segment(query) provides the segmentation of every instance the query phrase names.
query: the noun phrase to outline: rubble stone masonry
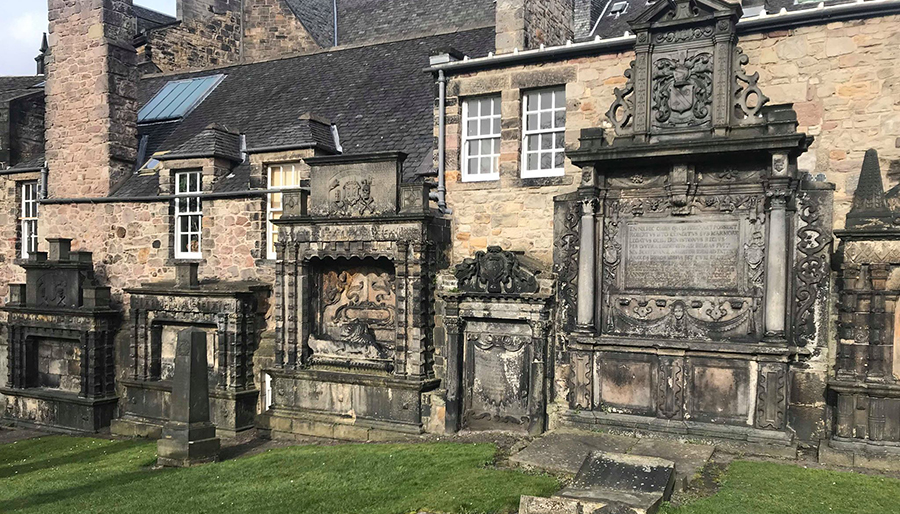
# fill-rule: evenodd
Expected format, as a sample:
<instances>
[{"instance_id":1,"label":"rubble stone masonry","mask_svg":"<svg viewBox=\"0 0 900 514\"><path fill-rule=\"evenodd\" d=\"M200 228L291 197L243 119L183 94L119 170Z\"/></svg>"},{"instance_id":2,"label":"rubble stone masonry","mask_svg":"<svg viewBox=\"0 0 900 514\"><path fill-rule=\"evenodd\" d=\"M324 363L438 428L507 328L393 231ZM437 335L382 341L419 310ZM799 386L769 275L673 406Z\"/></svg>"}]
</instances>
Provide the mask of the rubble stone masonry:
<instances>
[{"instance_id":1,"label":"rubble stone masonry","mask_svg":"<svg viewBox=\"0 0 900 514\"><path fill-rule=\"evenodd\" d=\"M548 45L558 45L573 37L573 7L572 0L498 0L496 7L496 54L511 53L516 49L521 50L536 48L543 44Z\"/></svg>"},{"instance_id":2,"label":"rubble stone masonry","mask_svg":"<svg viewBox=\"0 0 900 514\"><path fill-rule=\"evenodd\" d=\"M611 128L604 115L615 98L613 90L626 84L624 73L634 55L628 51L525 66L513 66L448 77L447 128L447 163L448 204L453 210L453 264L493 244L508 250L522 251L548 265L552 262L553 235L553 196L576 189L581 171L567 161L565 177L523 180L519 178L521 143L521 96L523 90L565 84L567 101L566 147L576 149L581 129L601 126ZM799 161L800 171L823 175L836 185L834 227L843 226L866 148L876 148L889 178L900 179L900 149L895 145L900 128L900 82L896 62L900 52L900 16L885 16L741 36L739 44L750 58L746 70L760 73L759 83L771 104L792 103L798 115L799 130L816 137L811 149ZM499 181L466 183L460 182L461 102L467 96L501 93L502 97L502 134Z\"/></svg>"},{"instance_id":3,"label":"rubble stone masonry","mask_svg":"<svg viewBox=\"0 0 900 514\"><path fill-rule=\"evenodd\" d=\"M137 118L135 50L131 44L135 30L132 0L88 0L76 2L61 0L49 0L49 39L52 50L49 57L46 91L46 154L50 171L66 178L54 182L48 193L57 198L106 196L113 186L132 171L136 154Z\"/></svg>"},{"instance_id":4,"label":"rubble stone masonry","mask_svg":"<svg viewBox=\"0 0 900 514\"><path fill-rule=\"evenodd\" d=\"M144 58L150 60L163 72L170 72L191 69L197 69L238 63L240 59L241 43L241 16L239 12L227 11L220 14L209 14L206 18L183 20L177 24L158 28L148 31L147 38L149 48L143 47Z\"/></svg>"},{"instance_id":5,"label":"rubble stone masonry","mask_svg":"<svg viewBox=\"0 0 900 514\"><path fill-rule=\"evenodd\" d=\"M295 54L314 52L320 48L304 26L294 14L283 0L256 0L247 4L244 11L244 61L251 62Z\"/></svg>"}]
</instances>

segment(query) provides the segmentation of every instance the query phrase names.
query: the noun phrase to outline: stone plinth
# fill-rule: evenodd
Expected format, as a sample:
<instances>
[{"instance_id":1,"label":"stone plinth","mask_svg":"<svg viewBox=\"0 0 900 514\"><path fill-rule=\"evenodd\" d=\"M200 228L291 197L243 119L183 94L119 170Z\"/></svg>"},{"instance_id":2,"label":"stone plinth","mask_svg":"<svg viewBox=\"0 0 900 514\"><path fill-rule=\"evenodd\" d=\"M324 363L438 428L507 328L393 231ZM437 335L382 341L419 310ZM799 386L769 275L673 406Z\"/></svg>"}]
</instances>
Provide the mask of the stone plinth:
<instances>
[{"instance_id":1,"label":"stone plinth","mask_svg":"<svg viewBox=\"0 0 900 514\"><path fill-rule=\"evenodd\" d=\"M163 428L162 437L158 442L158 464L162 466L177 467L187 467L217 461L220 444L215 427L210 421L209 392L207 373L206 342L206 334L198 329L190 328L179 332L176 350L175 375L173 382L173 393L170 419Z\"/></svg>"}]
</instances>

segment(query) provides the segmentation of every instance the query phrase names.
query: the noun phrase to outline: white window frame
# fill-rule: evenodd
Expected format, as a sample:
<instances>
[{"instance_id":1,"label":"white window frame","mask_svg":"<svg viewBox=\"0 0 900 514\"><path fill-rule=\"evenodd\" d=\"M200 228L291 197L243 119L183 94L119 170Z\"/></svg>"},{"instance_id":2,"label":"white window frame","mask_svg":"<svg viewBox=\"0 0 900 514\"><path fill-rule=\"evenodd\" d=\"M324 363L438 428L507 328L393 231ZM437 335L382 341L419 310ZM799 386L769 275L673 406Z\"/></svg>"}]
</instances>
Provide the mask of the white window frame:
<instances>
[{"instance_id":1,"label":"white window frame","mask_svg":"<svg viewBox=\"0 0 900 514\"><path fill-rule=\"evenodd\" d=\"M501 109L501 99L500 94L475 97L465 99L463 103L461 160L462 182L474 182L499 180L499 163L501 140L501 129L494 133L494 120L501 121L501 114L499 110L495 113L493 107L493 102L496 101L497 108ZM493 158L492 172L487 174L474 173L469 169L470 151L471 143L484 141L486 140L496 140L496 150L489 154L479 154L476 158ZM473 119L480 121L490 119L491 133L474 135L469 134L468 125L471 120L470 113L470 106L472 102L479 102L489 98L492 102L492 110L488 116L481 113Z\"/></svg>"},{"instance_id":2,"label":"white window frame","mask_svg":"<svg viewBox=\"0 0 900 514\"><path fill-rule=\"evenodd\" d=\"M202 201L198 196L202 191L202 171L196 171L175 172L175 258L180 259L202 259L202 224L203 220ZM196 236L197 246L196 251L182 249L182 236L188 237L188 249L192 236ZM196 230L190 229L192 218L198 218ZM186 188L182 188L181 178L187 175ZM182 228L182 219L187 219L187 231ZM196 181L192 184L191 176L196 177Z\"/></svg>"},{"instance_id":3,"label":"white window frame","mask_svg":"<svg viewBox=\"0 0 900 514\"><path fill-rule=\"evenodd\" d=\"M23 259L28 259L32 252L37 252L38 238L38 201L40 194L40 188L39 181L29 181L21 183L21 204L19 221L20 223L20 245L21 249L20 254Z\"/></svg>"},{"instance_id":4,"label":"white window frame","mask_svg":"<svg viewBox=\"0 0 900 514\"><path fill-rule=\"evenodd\" d=\"M290 189L298 188L300 186L299 167L296 163L287 163L283 164L272 164L267 167L267 186L268 190ZM278 228L273 222L274 219L280 218L283 212L283 193L269 193L267 196L267 231L266 235L267 253L267 258L273 260L277 258L275 247L275 242ZM282 183L278 184L273 184L273 169L280 168L282 175ZM284 180L288 173L290 173L291 181ZM273 206L275 198L279 199L278 206Z\"/></svg>"},{"instance_id":5,"label":"white window frame","mask_svg":"<svg viewBox=\"0 0 900 514\"><path fill-rule=\"evenodd\" d=\"M522 96L522 123L521 178L537 178L563 176L565 172L565 149L566 101L565 86L556 87L525 91ZM537 136L540 145L540 138L544 136L552 136L552 147L547 149L530 150L528 146L529 136ZM555 116L557 111L561 111L564 116L562 127L540 128L540 113L549 113L551 117L551 124L555 126ZM550 153L554 167L549 169L540 169L540 162L542 153ZM548 108L540 104L540 94L550 92L554 104ZM528 125L528 114L536 114L538 118L537 128L529 130ZM528 158L530 154L537 154L538 169L531 169L528 165ZM556 138L557 134L563 134L563 145L560 149L556 147ZM557 167L555 163L555 157L560 151L563 155L562 165ZM528 104L531 97L538 99L538 105L535 110ZM556 92L562 92L562 106L556 105Z\"/></svg>"}]
</instances>

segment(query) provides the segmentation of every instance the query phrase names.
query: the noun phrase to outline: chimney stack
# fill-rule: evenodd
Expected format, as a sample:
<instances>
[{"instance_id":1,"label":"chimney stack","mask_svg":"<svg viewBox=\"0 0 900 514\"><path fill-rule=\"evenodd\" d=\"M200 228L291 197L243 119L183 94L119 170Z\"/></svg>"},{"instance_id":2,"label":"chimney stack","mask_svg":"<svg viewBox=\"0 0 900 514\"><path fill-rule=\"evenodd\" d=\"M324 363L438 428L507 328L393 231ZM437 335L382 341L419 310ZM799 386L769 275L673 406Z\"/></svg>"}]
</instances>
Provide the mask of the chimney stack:
<instances>
[{"instance_id":1,"label":"chimney stack","mask_svg":"<svg viewBox=\"0 0 900 514\"><path fill-rule=\"evenodd\" d=\"M132 172L137 149L137 80L136 53L131 41L136 32L132 0L49 0L49 35L50 51L46 57L46 155L53 184L50 190L54 198L105 197L115 185Z\"/></svg>"},{"instance_id":2,"label":"chimney stack","mask_svg":"<svg viewBox=\"0 0 900 514\"><path fill-rule=\"evenodd\" d=\"M495 45L497 54L511 53L517 49L521 51L536 48L541 45L552 46L563 44L574 37L573 26L575 11L573 0L496 0L495 17Z\"/></svg>"}]
</instances>

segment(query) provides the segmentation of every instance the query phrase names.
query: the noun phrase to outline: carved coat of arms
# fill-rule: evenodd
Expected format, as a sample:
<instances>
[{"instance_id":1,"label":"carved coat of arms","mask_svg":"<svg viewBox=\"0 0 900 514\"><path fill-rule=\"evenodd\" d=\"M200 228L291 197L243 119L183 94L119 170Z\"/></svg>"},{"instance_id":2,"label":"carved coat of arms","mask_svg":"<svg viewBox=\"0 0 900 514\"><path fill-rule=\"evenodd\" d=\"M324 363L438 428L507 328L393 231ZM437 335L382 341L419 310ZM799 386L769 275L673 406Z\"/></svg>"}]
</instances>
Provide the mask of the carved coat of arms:
<instances>
[{"instance_id":1,"label":"carved coat of arms","mask_svg":"<svg viewBox=\"0 0 900 514\"><path fill-rule=\"evenodd\" d=\"M335 181L330 185L330 191L335 213L358 216L375 214L375 201L371 194L371 181L367 179L358 180L352 179L342 183Z\"/></svg>"},{"instance_id":2,"label":"carved coat of arms","mask_svg":"<svg viewBox=\"0 0 900 514\"><path fill-rule=\"evenodd\" d=\"M712 55L706 52L683 58L659 58L654 62L652 79L653 83L653 101L654 121L656 125L668 127L695 126L707 122L710 117L713 75Z\"/></svg>"}]
</instances>

